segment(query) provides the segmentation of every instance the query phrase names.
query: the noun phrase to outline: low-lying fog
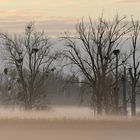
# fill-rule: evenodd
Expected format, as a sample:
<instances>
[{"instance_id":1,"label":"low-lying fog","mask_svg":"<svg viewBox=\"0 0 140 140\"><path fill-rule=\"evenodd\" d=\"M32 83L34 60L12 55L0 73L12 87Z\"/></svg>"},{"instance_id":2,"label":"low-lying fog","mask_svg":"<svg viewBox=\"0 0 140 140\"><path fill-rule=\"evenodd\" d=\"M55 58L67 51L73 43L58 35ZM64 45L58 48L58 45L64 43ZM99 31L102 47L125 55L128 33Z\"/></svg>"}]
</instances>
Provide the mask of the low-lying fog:
<instances>
[{"instance_id":1,"label":"low-lying fog","mask_svg":"<svg viewBox=\"0 0 140 140\"><path fill-rule=\"evenodd\" d=\"M24 111L23 109L15 108L16 109L8 108L0 108L0 118L10 118L33 119L92 119L94 117L94 113L93 110L92 110L88 107L81 107L65 106L67 107L61 106L53 106L49 108L49 109L41 111L34 110L30 111Z\"/></svg>"},{"instance_id":2,"label":"low-lying fog","mask_svg":"<svg viewBox=\"0 0 140 140\"><path fill-rule=\"evenodd\" d=\"M68 106L51 106L49 109L40 111L34 110L30 111L26 111L22 109L17 108L11 109L13 108L0 108L0 119L9 118L27 119L47 119L51 120L58 119L58 120L65 119L74 119L78 120L79 119L84 120L88 120L97 119L97 118L94 114L94 110L93 110L88 107L84 107ZM100 116L100 119L104 118L106 119L108 118L109 120L109 116ZM129 112L128 117L124 117L126 118L130 118L130 114ZM139 112L139 108L137 111ZM118 118L117 116L116 118Z\"/></svg>"}]
</instances>

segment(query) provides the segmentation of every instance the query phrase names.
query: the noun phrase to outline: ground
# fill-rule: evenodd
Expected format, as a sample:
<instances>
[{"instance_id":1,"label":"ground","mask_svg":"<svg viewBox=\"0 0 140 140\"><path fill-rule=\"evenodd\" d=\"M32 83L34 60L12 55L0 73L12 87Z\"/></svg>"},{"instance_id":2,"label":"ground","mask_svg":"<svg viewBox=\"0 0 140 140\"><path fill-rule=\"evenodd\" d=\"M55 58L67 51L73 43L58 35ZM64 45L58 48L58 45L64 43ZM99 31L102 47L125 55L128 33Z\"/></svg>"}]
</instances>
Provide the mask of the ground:
<instances>
[{"instance_id":1,"label":"ground","mask_svg":"<svg viewBox=\"0 0 140 140\"><path fill-rule=\"evenodd\" d=\"M87 120L89 121L79 120L52 120L54 121L46 120L20 120L6 119L0 121L0 140L139 140L140 138L140 121L98 121L100 120L93 121Z\"/></svg>"},{"instance_id":2,"label":"ground","mask_svg":"<svg viewBox=\"0 0 140 140\"><path fill-rule=\"evenodd\" d=\"M71 108L65 107L67 108L59 107L61 108L56 108L51 111L34 111L26 112L22 110L14 110L0 109L0 140L140 140L140 118L121 117L107 116L97 117L93 116L93 112L87 108Z\"/></svg>"}]
</instances>

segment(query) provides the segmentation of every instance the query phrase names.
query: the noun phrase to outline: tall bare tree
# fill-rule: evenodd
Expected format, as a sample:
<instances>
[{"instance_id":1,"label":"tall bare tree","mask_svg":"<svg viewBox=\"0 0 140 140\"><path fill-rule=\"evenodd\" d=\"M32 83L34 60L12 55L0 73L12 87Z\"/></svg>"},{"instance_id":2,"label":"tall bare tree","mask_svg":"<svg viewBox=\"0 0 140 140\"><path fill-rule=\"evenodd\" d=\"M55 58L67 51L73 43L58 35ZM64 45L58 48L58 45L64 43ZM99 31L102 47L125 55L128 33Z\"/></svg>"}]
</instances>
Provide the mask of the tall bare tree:
<instances>
[{"instance_id":1,"label":"tall bare tree","mask_svg":"<svg viewBox=\"0 0 140 140\"><path fill-rule=\"evenodd\" d=\"M131 112L132 116L135 116L136 114L136 90L139 78L140 78L140 69L139 71L140 66L140 62L138 58L137 51L138 46L138 42L140 31L140 26L139 21L134 21L133 18L131 23L132 25L131 39L132 43L132 66L133 67L129 68L129 72L131 81L132 92L131 90L132 94L131 92Z\"/></svg>"},{"instance_id":2,"label":"tall bare tree","mask_svg":"<svg viewBox=\"0 0 140 140\"><path fill-rule=\"evenodd\" d=\"M108 76L111 72L113 69L114 71L116 67L112 63L114 59L113 52L113 50L120 46L119 45L122 39L129 31L128 24L125 20L125 17L120 18L117 14L112 21L107 21L102 17L97 20L98 21L92 21L90 17L89 21L90 22L86 25L83 20L76 26L76 30L77 32L76 36L71 36L67 34L63 37L65 42L66 50L64 50L64 54L71 64L77 66L77 70L81 72L86 79L88 80L88 84L92 87L93 91L92 98L96 100L97 114L101 114L103 110L103 108L107 114L109 111L109 103L110 105L109 99L108 101L110 95L106 91L107 86L111 86L106 83L106 80Z\"/></svg>"},{"instance_id":3,"label":"tall bare tree","mask_svg":"<svg viewBox=\"0 0 140 140\"><path fill-rule=\"evenodd\" d=\"M53 63L57 58L58 54L52 52L52 45L48 37L46 37L45 33L36 31L35 27L33 23L29 23L25 28L25 33L21 36L16 35L13 37L8 36L10 35L4 34L0 34L0 37L3 43L3 47L5 51L5 54L7 62L15 67L17 72L18 77L17 79L18 83L22 85L24 101L26 110L27 109L31 109L33 104L34 99L42 94L40 91L43 92L42 89L45 83L44 82L48 75L50 71L54 71L56 69L53 67Z\"/></svg>"}]
</instances>

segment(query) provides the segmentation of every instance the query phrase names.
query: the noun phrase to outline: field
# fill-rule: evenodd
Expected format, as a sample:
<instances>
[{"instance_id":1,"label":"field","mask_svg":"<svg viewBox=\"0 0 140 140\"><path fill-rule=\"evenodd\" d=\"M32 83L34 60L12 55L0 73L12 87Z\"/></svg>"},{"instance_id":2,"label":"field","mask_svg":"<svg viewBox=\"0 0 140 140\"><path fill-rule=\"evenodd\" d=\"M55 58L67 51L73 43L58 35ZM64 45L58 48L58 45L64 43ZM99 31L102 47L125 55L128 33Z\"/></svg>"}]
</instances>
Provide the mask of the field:
<instances>
[{"instance_id":1,"label":"field","mask_svg":"<svg viewBox=\"0 0 140 140\"><path fill-rule=\"evenodd\" d=\"M56 110L47 112L38 111L26 112L19 110L11 111L13 110L5 110L1 109L0 114L1 112L0 127L0 140L140 140L140 119L138 118L133 119L129 118L113 117L94 117L90 111L86 108L79 108L81 109L75 108L70 108L57 108Z\"/></svg>"}]
</instances>

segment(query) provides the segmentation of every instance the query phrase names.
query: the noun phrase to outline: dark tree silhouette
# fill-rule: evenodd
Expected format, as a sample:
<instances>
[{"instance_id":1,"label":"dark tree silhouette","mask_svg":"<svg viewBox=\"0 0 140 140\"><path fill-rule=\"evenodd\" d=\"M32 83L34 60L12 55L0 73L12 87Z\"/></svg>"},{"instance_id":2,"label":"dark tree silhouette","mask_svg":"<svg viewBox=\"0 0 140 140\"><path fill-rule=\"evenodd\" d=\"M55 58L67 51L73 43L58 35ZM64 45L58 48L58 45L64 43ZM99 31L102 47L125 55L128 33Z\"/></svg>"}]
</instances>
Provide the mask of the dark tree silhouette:
<instances>
[{"instance_id":1,"label":"dark tree silhouette","mask_svg":"<svg viewBox=\"0 0 140 140\"><path fill-rule=\"evenodd\" d=\"M98 19L98 20L94 22L93 22L90 17L90 21L88 25L85 25L84 21L82 20L76 27L76 32L77 32L76 36L71 36L67 34L63 38L65 42L66 49L64 52L64 56L70 61L71 65L73 65L77 66L78 71L87 79L88 83L92 88L93 89L92 98L96 101L97 113L100 114L102 113L103 109L105 109L105 112L108 113L110 104L109 97L110 96L107 91L106 93L106 87L111 86L106 83L107 78L112 71L117 67L113 65L113 61L115 57L112 55L114 49L118 48L119 45L122 39L129 31L128 22L125 21L125 17L121 18L118 15L114 17L114 18L112 22L107 21L102 17Z\"/></svg>"},{"instance_id":2,"label":"dark tree silhouette","mask_svg":"<svg viewBox=\"0 0 140 140\"><path fill-rule=\"evenodd\" d=\"M132 116L135 116L136 114L136 90L139 78L140 78L140 72L139 67L140 69L140 63L137 58L137 53L136 55L138 46L138 41L140 30L140 28L139 21L134 21L132 18L132 30L131 34L132 48L132 67L129 68L129 72L131 83L131 89L132 87L131 96L131 112Z\"/></svg>"},{"instance_id":3,"label":"dark tree silhouette","mask_svg":"<svg viewBox=\"0 0 140 140\"><path fill-rule=\"evenodd\" d=\"M0 37L3 43L3 47L5 51L5 54L7 62L15 67L18 77L17 79L18 83L22 85L24 101L26 110L27 109L31 109L33 104L33 101L44 93L42 89L45 87L44 82L50 72L55 70L53 63L57 59L58 55L58 53L53 53L51 52L52 48L52 45L48 37L47 38L44 32L37 32L33 23L31 23L27 25L25 29L25 33L21 36L15 35L17 36L11 37L6 34L0 34ZM5 73L7 72L5 69Z\"/></svg>"}]
</instances>

